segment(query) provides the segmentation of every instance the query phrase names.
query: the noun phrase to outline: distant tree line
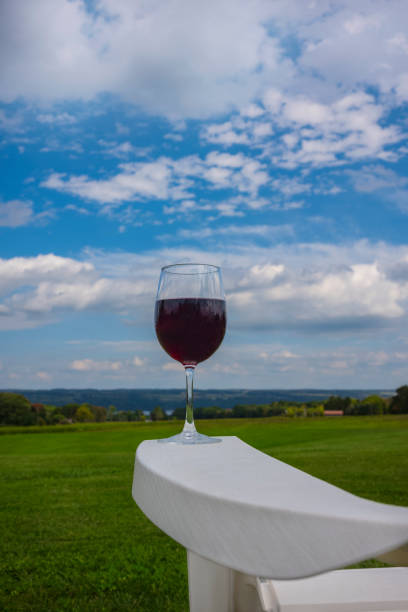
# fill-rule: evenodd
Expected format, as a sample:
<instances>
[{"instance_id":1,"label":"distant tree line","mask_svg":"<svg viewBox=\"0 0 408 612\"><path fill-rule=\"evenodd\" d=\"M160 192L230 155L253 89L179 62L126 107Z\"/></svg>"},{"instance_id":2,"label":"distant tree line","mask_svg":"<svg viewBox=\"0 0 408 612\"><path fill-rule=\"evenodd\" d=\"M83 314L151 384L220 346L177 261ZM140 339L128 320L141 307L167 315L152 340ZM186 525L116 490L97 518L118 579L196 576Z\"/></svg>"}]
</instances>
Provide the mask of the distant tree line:
<instances>
[{"instance_id":1,"label":"distant tree line","mask_svg":"<svg viewBox=\"0 0 408 612\"><path fill-rule=\"evenodd\" d=\"M322 404L314 402L298 404L291 403L281 400L267 404L238 404L229 409L222 409L216 406L194 408L194 419L248 418L256 418L282 416L323 416L324 412L324 408ZM185 408L181 407L174 410L172 414L173 418L184 419L185 412Z\"/></svg>"},{"instance_id":2,"label":"distant tree line","mask_svg":"<svg viewBox=\"0 0 408 612\"><path fill-rule=\"evenodd\" d=\"M47 405L39 403L31 403L24 395L10 392L0 392L0 425L51 425L90 422L119 421L140 421L145 420L145 416L142 410L126 411L119 411L112 405L107 408L86 403L79 404L75 403L68 403L62 406Z\"/></svg>"},{"instance_id":3,"label":"distant tree line","mask_svg":"<svg viewBox=\"0 0 408 612\"><path fill-rule=\"evenodd\" d=\"M408 386L401 386L391 399L385 399L377 395L371 395L361 400L349 397L333 396L322 402L311 401L302 403L298 402L280 400L267 404L239 404L230 409L221 409L215 406L194 409L195 419L232 418L254 418L280 416L296 417L300 416L313 417L324 416L326 411L340 411L345 415L368 415L397 414L408 413ZM173 412L173 416L179 419L184 418L184 408L180 407Z\"/></svg>"},{"instance_id":4,"label":"distant tree line","mask_svg":"<svg viewBox=\"0 0 408 612\"><path fill-rule=\"evenodd\" d=\"M385 399L377 395L371 395L361 400L348 397L331 396L325 403L325 411L343 411L343 415L371 415L394 414L408 414L408 386L403 386L398 388L395 395L389 399Z\"/></svg>"},{"instance_id":5,"label":"distant tree line","mask_svg":"<svg viewBox=\"0 0 408 612\"><path fill-rule=\"evenodd\" d=\"M363 399L357 399L349 397L331 396L323 402L312 401L304 403L281 400L263 404L238 404L231 408L224 409L216 406L200 407L195 408L194 415L196 419L245 418L255 418L281 416L292 417L323 417L326 411L340 411L345 415L408 414L408 384L398 388L395 395L388 400L376 395L371 395ZM147 418L142 410L117 411L113 404L107 408L86 403L68 403L62 406L55 406L38 403L31 403L24 395L10 392L0 392L0 425L50 425L89 422L120 421L143 421ZM185 406L176 409L168 416L159 405L150 411L150 420L185 419Z\"/></svg>"}]
</instances>

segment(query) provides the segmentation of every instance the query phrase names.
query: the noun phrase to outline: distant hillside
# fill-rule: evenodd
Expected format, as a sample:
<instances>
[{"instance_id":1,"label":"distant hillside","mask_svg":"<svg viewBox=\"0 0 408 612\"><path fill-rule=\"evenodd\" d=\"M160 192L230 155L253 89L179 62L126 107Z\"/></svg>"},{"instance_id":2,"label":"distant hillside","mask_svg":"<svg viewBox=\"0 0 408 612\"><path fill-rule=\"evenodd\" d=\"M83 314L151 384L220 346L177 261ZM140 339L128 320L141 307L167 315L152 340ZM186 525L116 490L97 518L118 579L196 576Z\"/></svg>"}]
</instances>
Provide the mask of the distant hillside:
<instances>
[{"instance_id":1,"label":"distant hillside","mask_svg":"<svg viewBox=\"0 0 408 612\"><path fill-rule=\"evenodd\" d=\"M112 404L119 410L140 410L149 411L159 404L163 410L171 410L184 405L185 397L185 389L118 389L108 390L86 389L60 389L42 390L8 389L6 390L21 393L32 403L40 403L60 406L70 403L83 403L87 402L93 405L107 407ZM195 406L203 407L216 405L221 408L231 408L237 404L262 404L282 400L300 402L325 400L332 395L336 395L344 397L348 396L358 399L362 399L374 393L386 398L393 395L395 390L384 390L372 389L368 390L348 389L332 389L324 390L320 389L272 390L249 390L241 389L213 390L195 390Z\"/></svg>"}]
</instances>

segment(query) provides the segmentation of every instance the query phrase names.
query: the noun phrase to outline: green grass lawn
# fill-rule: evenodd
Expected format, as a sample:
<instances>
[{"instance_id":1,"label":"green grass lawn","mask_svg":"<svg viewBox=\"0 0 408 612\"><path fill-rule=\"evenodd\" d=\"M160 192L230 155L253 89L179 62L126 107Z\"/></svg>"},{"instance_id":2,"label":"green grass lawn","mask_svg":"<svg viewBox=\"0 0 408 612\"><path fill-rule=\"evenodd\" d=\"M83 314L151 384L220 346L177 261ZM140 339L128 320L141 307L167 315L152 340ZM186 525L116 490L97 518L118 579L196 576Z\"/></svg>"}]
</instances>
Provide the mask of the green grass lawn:
<instances>
[{"instance_id":1,"label":"green grass lawn","mask_svg":"<svg viewBox=\"0 0 408 612\"><path fill-rule=\"evenodd\" d=\"M0 428L0 609L7 611L115 611L150 612L157 610L180 612L187 609L186 552L147 520L132 500L131 491L134 455L137 446L142 440L167 436L180 430L181 423L109 424L39 428ZM272 419L201 421L197 424L201 432L211 435L236 435L258 449L356 494L386 503L408 505L408 417L354 417L311 419Z\"/></svg>"}]
</instances>

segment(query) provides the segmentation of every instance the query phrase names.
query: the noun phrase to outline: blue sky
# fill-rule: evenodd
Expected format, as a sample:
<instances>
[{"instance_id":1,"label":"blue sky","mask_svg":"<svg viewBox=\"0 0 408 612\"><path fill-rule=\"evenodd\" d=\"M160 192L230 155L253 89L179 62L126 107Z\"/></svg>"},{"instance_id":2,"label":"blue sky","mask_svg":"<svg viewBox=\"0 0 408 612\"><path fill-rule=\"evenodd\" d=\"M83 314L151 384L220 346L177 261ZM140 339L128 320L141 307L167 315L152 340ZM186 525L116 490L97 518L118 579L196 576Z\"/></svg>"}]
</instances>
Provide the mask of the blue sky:
<instances>
[{"instance_id":1,"label":"blue sky","mask_svg":"<svg viewBox=\"0 0 408 612\"><path fill-rule=\"evenodd\" d=\"M101 387L182 387L183 369L163 352L155 339L152 316L160 267L169 263L195 261L219 264L223 269L228 305L228 333L220 350L196 370L200 387L301 388L394 388L407 382L408 216L408 4L403 0L314 1L195 1L73 0L4 3L0 23L0 161L0 388Z\"/></svg>"}]
</instances>

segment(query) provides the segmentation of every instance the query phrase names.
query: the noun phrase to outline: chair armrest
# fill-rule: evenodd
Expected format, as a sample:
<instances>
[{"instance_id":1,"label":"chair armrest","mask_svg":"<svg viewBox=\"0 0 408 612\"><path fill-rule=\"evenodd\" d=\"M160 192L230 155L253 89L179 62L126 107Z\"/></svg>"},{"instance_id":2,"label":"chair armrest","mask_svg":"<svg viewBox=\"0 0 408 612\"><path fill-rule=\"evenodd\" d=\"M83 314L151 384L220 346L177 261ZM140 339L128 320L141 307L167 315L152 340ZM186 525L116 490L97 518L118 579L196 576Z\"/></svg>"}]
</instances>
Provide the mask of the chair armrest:
<instances>
[{"instance_id":1,"label":"chair armrest","mask_svg":"<svg viewBox=\"0 0 408 612\"><path fill-rule=\"evenodd\" d=\"M247 574L278 579L301 578L344 566L395 549L408 541L408 509L374 502L358 497L292 467L258 451L235 437L224 437L219 445L194 445L158 444L156 440L145 441L139 446L136 456L133 487L133 497L144 513L166 533L189 550L219 564Z\"/></svg>"}]
</instances>

